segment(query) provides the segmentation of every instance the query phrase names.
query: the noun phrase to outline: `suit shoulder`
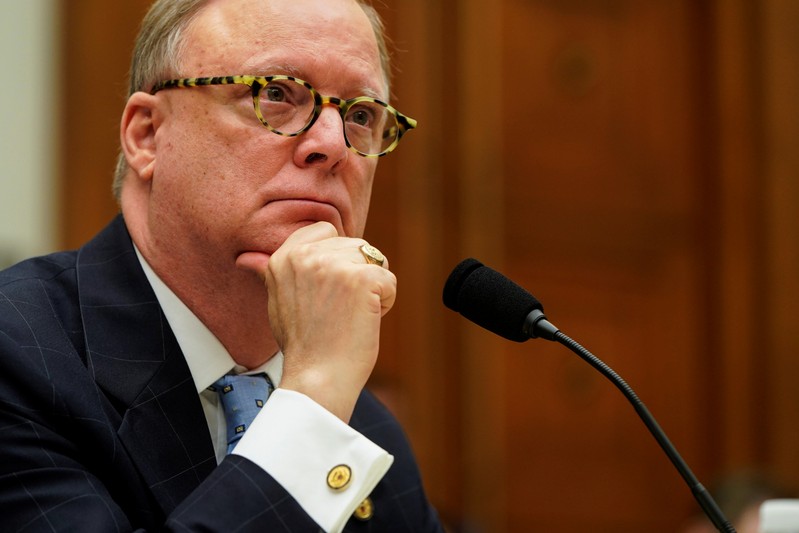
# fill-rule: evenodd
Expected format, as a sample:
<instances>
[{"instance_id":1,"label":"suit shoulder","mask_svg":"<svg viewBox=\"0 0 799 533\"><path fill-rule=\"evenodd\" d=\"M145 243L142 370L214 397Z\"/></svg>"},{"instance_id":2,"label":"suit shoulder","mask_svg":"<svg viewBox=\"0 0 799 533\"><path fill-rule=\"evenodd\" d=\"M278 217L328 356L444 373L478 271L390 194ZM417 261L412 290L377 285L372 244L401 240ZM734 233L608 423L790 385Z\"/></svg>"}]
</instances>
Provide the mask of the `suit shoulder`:
<instances>
[{"instance_id":1,"label":"suit shoulder","mask_svg":"<svg viewBox=\"0 0 799 533\"><path fill-rule=\"evenodd\" d=\"M15 345L23 348L59 345L67 338L80 339L80 320L75 263L76 252L60 252L23 261L0 272L0 340L5 352Z\"/></svg>"},{"instance_id":2,"label":"suit shoulder","mask_svg":"<svg viewBox=\"0 0 799 533\"><path fill-rule=\"evenodd\" d=\"M76 252L60 252L23 261L0 272L0 324L7 324L22 320L28 321L31 326L37 319L50 315L60 315L65 311L64 306L71 308L77 306Z\"/></svg>"},{"instance_id":3,"label":"suit shoulder","mask_svg":"<svg viewBox=\"0 0 799 533\"><path fill-rule=\"evenodd\" d=\"M50 282L71 274L74 276L77 252L73 251L55 253L25 260L0 271L0 291L7 293L25 291L32 285L39 285Z\"/></svg>"}]
</instances>

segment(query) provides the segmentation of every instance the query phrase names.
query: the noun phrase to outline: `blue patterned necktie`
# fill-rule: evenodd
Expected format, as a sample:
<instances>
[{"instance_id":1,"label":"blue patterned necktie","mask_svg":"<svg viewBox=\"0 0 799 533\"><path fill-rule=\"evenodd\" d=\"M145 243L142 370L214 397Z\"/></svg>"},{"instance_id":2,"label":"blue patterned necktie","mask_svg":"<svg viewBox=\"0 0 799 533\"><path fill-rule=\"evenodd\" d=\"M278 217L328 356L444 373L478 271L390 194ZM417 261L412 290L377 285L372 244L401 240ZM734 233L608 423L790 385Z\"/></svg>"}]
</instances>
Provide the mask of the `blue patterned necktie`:
<instances>
[{"instance_id":1,"label":"blue patterned necktie","mask_svg":"<svg viewBox=\"0 0 799 533\"><path fill-rule=\"evenodd\" d=\"M226 454L230 454L233 449L260 410L266 402L274 387L266 374L258 374L254 375L227 375L214 382L212 387L217 393L225 413L228 445Z\"/></svg>"}]
</instances>

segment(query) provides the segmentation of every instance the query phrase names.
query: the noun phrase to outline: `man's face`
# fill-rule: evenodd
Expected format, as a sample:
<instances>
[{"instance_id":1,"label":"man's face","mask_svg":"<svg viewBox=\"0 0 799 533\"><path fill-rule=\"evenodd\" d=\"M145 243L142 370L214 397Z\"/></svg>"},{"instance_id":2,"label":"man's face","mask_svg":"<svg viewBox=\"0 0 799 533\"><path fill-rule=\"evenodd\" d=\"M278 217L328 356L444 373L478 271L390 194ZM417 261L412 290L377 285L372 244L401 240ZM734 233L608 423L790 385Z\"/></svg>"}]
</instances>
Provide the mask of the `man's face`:
<instances>
[{"instance_id":1,"label":"man's face","mask_svg":"<svg viewBox=\"0 0 799 533\"><path fill-rule=\"evenodd\" d=\"M271 132L260 123L253 110L250 88L241 84L161 91L156 96L163 100L164 117L155 134L156 156L149 200L149 229L154 247L176 253L191 245L191 259L232 266L240 254L253 251L272 254L295 229L316 221L329 221L341 235L362 236L367 214L376 160L364 158L346 149L339 109L327 105L312 128L298 137L282 137ZM211 0L185 32L185 46L180 69L173 77L197 77L246 74L259 75L289 74L311 83L319 93L347 99L365 94L387 99L376 40L370 23L360 7L352 0Z\"/></svg>"}]
</instances>

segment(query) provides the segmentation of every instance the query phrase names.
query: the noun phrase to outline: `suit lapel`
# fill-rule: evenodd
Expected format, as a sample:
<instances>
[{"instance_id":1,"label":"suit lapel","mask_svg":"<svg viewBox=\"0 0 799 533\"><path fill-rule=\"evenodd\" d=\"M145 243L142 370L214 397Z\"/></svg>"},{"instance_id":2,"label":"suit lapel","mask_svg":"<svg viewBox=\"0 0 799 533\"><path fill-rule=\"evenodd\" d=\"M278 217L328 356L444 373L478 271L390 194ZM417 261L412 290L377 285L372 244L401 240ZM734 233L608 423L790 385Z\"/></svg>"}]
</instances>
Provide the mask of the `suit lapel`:
<instances>
[{"instance_id":1,"label":"suit lapel","mask_svg":"<svg viewBox=\"0 0 799 533\"><path fill-rule=\"evenodd\" d=\"M87 364L97 384L122 414L122 422L118 430L119 438L164 512L168 513L193 490L217 465L200 401L185 359L138 261L121 215L101 233L79 251L77 262L78 290L85 336Z\"/></svg>"}]
</instances>

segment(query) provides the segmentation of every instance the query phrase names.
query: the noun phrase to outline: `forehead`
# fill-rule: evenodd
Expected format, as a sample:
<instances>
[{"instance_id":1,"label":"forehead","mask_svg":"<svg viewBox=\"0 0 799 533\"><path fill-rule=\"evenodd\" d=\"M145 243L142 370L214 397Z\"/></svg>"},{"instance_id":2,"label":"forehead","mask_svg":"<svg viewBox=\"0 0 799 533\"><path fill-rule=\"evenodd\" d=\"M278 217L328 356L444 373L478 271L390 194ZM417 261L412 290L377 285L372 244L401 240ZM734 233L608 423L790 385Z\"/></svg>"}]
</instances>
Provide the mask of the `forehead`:
<instances>
[{"instance_id":1,"label":"forehead","mask_svg":"<svg viewBox=\"0 0 799 533\"><path fill-rule=\"evenodd\" d=\"M321 90L324 83L357 84L382 92L385 82L382 78L379 50L371 23L355 0L211 0L198 14L186 31L181 59L182 75L190 77L238 74L292 74L307 80Z\"/></svg>"}]
</instances>

